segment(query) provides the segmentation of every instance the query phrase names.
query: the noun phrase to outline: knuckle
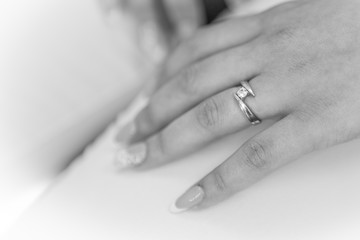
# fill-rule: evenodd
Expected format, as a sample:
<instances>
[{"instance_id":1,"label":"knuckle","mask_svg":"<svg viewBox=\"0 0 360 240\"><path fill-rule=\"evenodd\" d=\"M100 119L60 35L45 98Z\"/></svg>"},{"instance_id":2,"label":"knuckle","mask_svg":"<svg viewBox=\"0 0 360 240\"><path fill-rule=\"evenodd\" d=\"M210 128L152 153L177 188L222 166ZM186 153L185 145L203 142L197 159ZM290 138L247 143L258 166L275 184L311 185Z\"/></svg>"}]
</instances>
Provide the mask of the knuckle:
<instances>
[{"instance_id":1,"label":"knuckle","mask_svg":"<svg viewBox=\"0 0 360 240\"><path fill-rule=\"evenodd\" d=\"M343 128L339 132L335 130L336 123L331 123L327 120L332 117L323 117L333 115L331 109L333 108L331 100L329 103L326 99L317 98L313 98L309 97L307 103L302 105L291 114L295 121L302 126L308 126L310 129L310 125L314 129L311 133L311 137L308 139L307 143L311 151L317 150L331 146L337 139L341 138L342 134L346 134Z\"/></svg>"},{"instance_id":2,"label":"knuckle","mask_svg":"<svg viewBox=\"0 0 360 240\"><path fill-rule=\"evenodd\" d=\"M265 144L261 142L253 140L252 140L246 144L243 149L244 157L245 164L252 169L259 170L264 170L272 168L271 163L270 152L268 149L267 144Z\"/></svg>"},{"instance_id":3,"label":"knuckle","mask_svg":"<svg viewBox=\"0 0 360 240\"><path fill-rule=\"evenodd\" d=\"M287 69L290 74L296 74L301 75L313 68L314 64L313 64L315 59L314 57L302 56L301 56L294 54L291 58L290 56L289 63Z\"/></svg>"},{"instance_id":4,"label":"knuckle","mask_svg":"<svg viewBox=\"0 0 360 240\"><path fill-rule=\"evenodd\" d=\"M306 124L314 123L319 124L324 121L323 120L322 115L326 113L328 111L333 108L334 104L337 104L329 97L321 97L317 96L307 95L306 97L307 101L303 103L300 102L299 105L293 113L292 115L300 122Z\"/></svg>"},{"instance_id":5,"label":"knuckle","mask_svg":"<svg viewBox=\"0 0 360 240\"><path fill-rule=\"evenodd\" d=\"M293 113L292 112L292 117L297 121L304 124L308 124L312 121L314 116L314 112L308 110L300 109L302 110L298 110Z\"/></svg>"},{"instance_id":6,"label":"knuckle","mask_svg":"<svg viewBox=\"0 0 360 240\"><path fill-rule=\"evenodd\" d=\"M196 112L196 117L199 124L199 125L208 130L212 130L221 124L221 120L220 107L218 102L213 98L209 98L209 99L203 102L197 107Z\"/></svg>"},{"instance_id":7,"label":"knuckle","mask_svg":"<svg viewBox=\"0 0 360 240\"><path fill-rule=\"evenodd\" d=\"M292 45L290 44L295 42L297 37L297 33L295 29L290 27L286 27L288 28L282 28L276 31L271 36L271 44L279 48L288 48L292 46Z\"/></svg>"},{"instance_id":8,"label":"knuckle","mask_svg":"<svg viewBox=\"0 0 360 240\"><path fill-rule=\"evenodd\" d=\"M215 170L213 173L214 183L215 189L220 192L225 192L228 187L226 182L225 179L222 174L219 170Z\"/></svg>"}]
</instances>

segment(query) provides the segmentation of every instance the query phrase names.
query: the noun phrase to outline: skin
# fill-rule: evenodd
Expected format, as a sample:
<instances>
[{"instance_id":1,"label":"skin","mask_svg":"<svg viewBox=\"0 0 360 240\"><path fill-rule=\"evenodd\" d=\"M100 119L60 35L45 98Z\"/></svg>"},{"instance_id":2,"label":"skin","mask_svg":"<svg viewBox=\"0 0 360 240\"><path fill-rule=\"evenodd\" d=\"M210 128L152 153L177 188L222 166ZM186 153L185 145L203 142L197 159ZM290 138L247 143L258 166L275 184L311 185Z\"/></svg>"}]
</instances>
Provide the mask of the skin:
<instances>
[{"instance_id":1,"label":"skin","mask_svg":"<svg viewBox=\"0 0 360 240\"><path fill-rule=\"evenodd\" d=\"M179 45L169 58L164 69L164 82L152 96L149 104L137 117L135 121L138 130L131 142L145 142L147 146L147 156L140 168L144 169L164 164L194 151L219 138L249 127L250 123L240 110L233 96L241 80L248 80L257 97L247 97L246 103L260 119L277 119L276 123L250 139L220 165L195 184L201 186L205 192L205 197L198 207L208 207L247 187L285 164L315 150L325 148L357 138L360 132L360 0L313 0L286 3L254 16L231 19L200 30L192 37Z\"/></svg>"}]
</instances>

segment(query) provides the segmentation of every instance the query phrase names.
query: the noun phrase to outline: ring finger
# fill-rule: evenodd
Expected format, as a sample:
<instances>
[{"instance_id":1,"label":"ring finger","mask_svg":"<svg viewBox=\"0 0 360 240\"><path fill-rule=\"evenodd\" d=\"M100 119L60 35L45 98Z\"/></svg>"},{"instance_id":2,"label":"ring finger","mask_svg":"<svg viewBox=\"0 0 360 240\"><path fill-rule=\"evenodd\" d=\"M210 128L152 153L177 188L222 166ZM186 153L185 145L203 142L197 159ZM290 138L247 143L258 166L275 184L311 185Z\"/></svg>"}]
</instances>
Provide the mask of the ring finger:
<instances>
[{"instance_id":1,"label":"ring finger","mask_svg":"<svg viewBox=\"0 0 360 240\"><path fill-rule=\"evenodd\" d=\"M228 50L210 57L189 67L180 73L171 81L156 92L145 109L134 119L136 132L130 142L135 142L141 140L158 131L164 127L169 123L207 98L228 88L238 85L240 81L250 79L259 74L261 66L263 65L265 52L263 48L259 46L255 47L256 43L254 43Z\"/></svg>"},{"instance_id":2,"label":"ring finger","mask_svg":"<svg viewBox=\"0 0 360 240\"><path fill-rule=\"evenodd\" d=\"M165 163L190 153L206 145L212 141L223 136L242 130L250 125L249 120L241 110L234 96L238 88L232 87L207 99L174 121L157 134L151 137L144 142L138 143L125 150L120 150L117 157L120 166L124 166L123 161L127 162L131 159L136 159L136 165L141 163L141 168L146 168ZM266 81L263 77L259 76L251 81L252 88L257 94L255 98L249 97L245 98L246 105L261 119L266 119L274 117L279 117L285 114L283 96L269 94L275 90L270 81Z\"/></svg>"}]
</instances>

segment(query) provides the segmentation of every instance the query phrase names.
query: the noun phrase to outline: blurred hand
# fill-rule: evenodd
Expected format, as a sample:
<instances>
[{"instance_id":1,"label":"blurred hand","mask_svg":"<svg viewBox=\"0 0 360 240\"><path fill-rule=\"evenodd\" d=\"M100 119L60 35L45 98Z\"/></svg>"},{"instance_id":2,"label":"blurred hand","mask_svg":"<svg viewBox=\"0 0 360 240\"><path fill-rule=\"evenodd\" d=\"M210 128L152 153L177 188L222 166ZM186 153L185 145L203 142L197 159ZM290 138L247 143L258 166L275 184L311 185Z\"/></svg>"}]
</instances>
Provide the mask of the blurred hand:
<instances>
[{"instance_id":1,"label":"blurred hand","mask_svg":"<svg viewBox=\"0 0 360 240\"><path fill-rule=\"evenodd\" d=\"M158 31L163 35L174 35L171 37L184 38L192 34L203 22L203 11L199 1L195 0L184 0L180 1L174 0L118 0L121 6L124 11L130 13L142 24L147 24L152 23L156 25Z\"/></svg>"},{"instance_id":2,"label":"blurred hand","mask_svg":"<svg viewBox=\"0 0 360 240\"><path fill-rule=\"evenodd\" d=\"M122 11L125 15L132 19L134 33L134 40L136 41L143 58L149 66L149 70L155 70L155 75L161 74L161 67L163 62L174 47L183 39L185 39L196 31L204 21L203 11L201 1L195 0L184 0L180 1L176 0L112 0ZM146 85L144 88L147 95L151 95L162 83L158 77L154 79L146 79ZM160 78L165 82L165 78Z\"/></svg>"},{"instance_id":3,"label":"blurred hand","mask_svg":"<svg viewBox=\"0 0 360 240\"><path fill-rule=\"evenodd\" d=\"M255 93L256 97L248 97L245 102L260 119L278 119L275 124L247 141L228 159L189 189L175 204L176 210L186 210L194 206L202 208L213 205L250 185L285 164L309 152L353 139L359 136L360 128L360 0L305 0L283 4L257 15L229 20L201 29L192 37L179 45L165 64L165 77L169 79L151 98L149 104L137 117L131 127L133 131L130 141L132 145L118 153L119 162L143 169L166 163L192 152L223 136L239 131L250 126L250 123L239 107L233 96L242 80L248 81Z\"/></svg>"}]
</instances>

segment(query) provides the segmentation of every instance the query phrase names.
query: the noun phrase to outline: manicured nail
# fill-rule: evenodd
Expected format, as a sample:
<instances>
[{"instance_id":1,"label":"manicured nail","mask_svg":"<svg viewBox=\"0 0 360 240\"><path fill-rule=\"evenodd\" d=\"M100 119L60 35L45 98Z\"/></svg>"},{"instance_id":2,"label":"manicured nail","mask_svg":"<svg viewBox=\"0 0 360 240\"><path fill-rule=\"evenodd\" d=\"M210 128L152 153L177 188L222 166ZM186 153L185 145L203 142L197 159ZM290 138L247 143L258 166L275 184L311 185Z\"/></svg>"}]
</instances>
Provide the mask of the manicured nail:
<instances>
[{"instance_id":1,"label":"manicured nail","mask_svg":"<svg viewBox=\"0 0 360 240\"><path fill-rule=\"evenodd\" d=\"M174 213L178 213L189 210L190 209L194 207L203 201L205 194L205 193L202 187L198 186L193 186L177 199L174 204L170 206L170 212Z\"/></svg>"},{"instance_id":2,"label":"manicured nail","mask_svg":"<svg viewBox=\"0 0 360 240\"><path fill-rule=\"evenodd\" d=\"M121 143L125 144L129 143L132 138L133 138L136 133L136 125L133 123L135 122L132 122L126 125L121 129L120 130L116 136L115 140L117 143Z\"/></svg>"},{"instance_id":3,"label":"manicured nail","mask_svg":"<svg viewBox=\"0 0 360 240\"><path fill-rule=\"evenodd\" d=\"M140 142L142 143L135 144L124 149L120 149L117 153L115 159L115 164L118 169L130 168L139 165L145 160L147 152L147 148L145 142Z\"/></svg>"}]
</instances>

